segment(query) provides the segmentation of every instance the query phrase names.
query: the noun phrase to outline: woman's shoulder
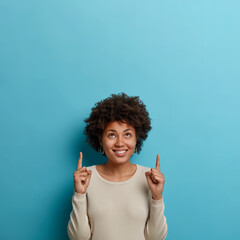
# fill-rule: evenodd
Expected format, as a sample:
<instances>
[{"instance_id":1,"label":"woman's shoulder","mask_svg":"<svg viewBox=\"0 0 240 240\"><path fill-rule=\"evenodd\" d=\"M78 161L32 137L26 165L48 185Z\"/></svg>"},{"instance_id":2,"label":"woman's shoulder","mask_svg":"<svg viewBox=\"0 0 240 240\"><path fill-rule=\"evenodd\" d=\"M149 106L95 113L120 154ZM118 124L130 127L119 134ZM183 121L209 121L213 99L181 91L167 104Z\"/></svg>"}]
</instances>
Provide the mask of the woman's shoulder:
<instances>
[{"instance_id":1,"label":"woman's shoulder","mask_svg":"<svg viewBox=\"0 0 240 240\"><path fill-rule=\"evenodd\" d=\"M136 164L141 171L145 171L145 172L150 170L152 168L149 167L137 164Z\"/></svg>"},{"instance_id":2,"label":"woman's shoulder","mask_svg":"<svg viewBox=\"0 0 240 240\"><path fill-rule=\"evenodd\" d=\"M96 165L90 165L92 166L87 166L88 171L89 170L91 170L95 169Z\"/></svg>"}]
</instances>

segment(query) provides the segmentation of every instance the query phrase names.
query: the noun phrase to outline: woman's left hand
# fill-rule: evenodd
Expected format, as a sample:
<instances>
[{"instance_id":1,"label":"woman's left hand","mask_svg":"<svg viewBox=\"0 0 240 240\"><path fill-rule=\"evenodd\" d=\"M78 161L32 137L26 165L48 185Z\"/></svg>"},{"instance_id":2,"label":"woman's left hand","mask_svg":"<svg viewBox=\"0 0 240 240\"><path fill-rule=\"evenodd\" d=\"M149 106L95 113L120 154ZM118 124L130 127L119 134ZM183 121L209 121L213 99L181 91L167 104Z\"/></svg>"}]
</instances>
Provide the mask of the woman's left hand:
<instances>
[{"instance_id":1,"label":"woman's left hand","mask_svg":"<svg viewBox=\"0 0 240 240\"><path fill-rule=\"evenodd\" d=\"M156 168L151 168L151 170L145 173L147 179L148 185L150 189L152 194L152 198L155 200L159 200L163 198L163 196L162 196L165 180L163 173L160 172L160 161L159 154L157 154L156 163Z\"/></svg>"}]
</instances>

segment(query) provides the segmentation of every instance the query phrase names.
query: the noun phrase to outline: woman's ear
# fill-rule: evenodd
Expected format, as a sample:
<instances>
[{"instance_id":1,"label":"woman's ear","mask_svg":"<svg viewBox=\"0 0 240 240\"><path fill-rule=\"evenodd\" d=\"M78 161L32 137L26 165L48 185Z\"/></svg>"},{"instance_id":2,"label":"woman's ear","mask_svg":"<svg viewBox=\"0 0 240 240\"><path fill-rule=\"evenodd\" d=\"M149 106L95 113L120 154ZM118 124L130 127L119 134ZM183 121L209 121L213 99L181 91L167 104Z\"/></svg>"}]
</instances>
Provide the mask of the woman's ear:
<instances>
[{"instance_id":1,"label":"woman's ear","mask_svg":"<svg viewBox=\"0 0 240 240\"><path fill-rule=\"evenodd\" d=\"M100 136L99 138L99 143L101 147L102 145L102 141Z\"/></svg>"}]
</instances>

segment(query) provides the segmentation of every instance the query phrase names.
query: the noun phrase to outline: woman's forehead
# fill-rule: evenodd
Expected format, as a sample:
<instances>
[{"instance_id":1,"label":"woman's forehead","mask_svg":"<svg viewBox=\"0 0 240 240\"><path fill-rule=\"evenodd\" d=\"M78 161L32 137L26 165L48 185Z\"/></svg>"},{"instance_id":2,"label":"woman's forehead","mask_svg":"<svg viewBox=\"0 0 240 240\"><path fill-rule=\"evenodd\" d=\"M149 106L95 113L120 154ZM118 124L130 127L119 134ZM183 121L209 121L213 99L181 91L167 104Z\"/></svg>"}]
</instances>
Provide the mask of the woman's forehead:
<instances>
[{"instance_id":1,"label":"woman's forehead","mask_svg":"<svg viewBox=\"0 0 240 240\"><path fill-rule=\"evenodd\" d=\"M112 121L114 122L109 122L106 126L104 130L105 131L111 130L118 131L124 131L128 129L131 130L135 130L134 127L127 122L125 121Z\"/></svg>"}]
</instances>

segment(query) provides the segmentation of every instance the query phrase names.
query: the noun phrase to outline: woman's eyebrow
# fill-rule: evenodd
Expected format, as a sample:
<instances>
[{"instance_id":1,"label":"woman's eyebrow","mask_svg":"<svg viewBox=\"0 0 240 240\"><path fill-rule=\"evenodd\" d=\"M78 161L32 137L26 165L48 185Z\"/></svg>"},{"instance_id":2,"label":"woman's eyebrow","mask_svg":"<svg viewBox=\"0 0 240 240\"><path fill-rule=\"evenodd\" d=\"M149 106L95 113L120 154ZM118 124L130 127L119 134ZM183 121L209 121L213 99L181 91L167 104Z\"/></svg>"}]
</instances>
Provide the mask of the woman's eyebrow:
<instances>
[{"instance_id":1,"label":"woman's eyebrow","mask_svg":"<svg viewBox=\"0 0 240 240\"><path fill-rule=\"evenodd\" d=\"M123 132L129 131L129 130L133 131L133 130L129 128L129 129L124 130Z\"/></svg>"}]
</instances>

